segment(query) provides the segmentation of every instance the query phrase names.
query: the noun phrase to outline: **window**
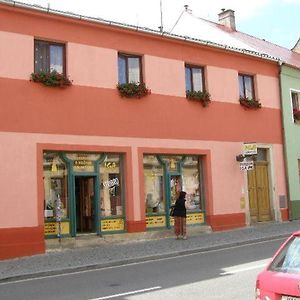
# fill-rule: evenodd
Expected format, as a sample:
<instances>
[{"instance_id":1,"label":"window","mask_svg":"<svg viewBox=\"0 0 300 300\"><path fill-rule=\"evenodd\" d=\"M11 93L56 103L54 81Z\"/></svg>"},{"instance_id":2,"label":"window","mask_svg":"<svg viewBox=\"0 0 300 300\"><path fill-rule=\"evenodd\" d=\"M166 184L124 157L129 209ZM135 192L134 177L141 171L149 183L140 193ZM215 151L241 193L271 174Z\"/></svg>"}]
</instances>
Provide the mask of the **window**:
<instances>
[{"instance_id":1,"label":"window","mask_svg":"<svg viewBox=\"0 0 300 300\"><path fill-rule=\"evenodd\" d=\"M153 213L164 213L166 205L164 195L164 185L163 168L155 155L145 155L143 159L144 171L144 179L145 195L144 197L146 214Z\"/></svg>"},{"instance_id":2,"label":"window","mask_svg":"<svg viewBox=\"0 0 300 300\"><path fill-rule=\"evenodd\" d=\"M123 54L119 54L118 59L118 70L119 82L120 84L129 83L140 83L142 82L141 63L141 58L142 57L138 56Z\"/></svg>"},{"instance_id":3,"label":"window","mask_svg":"<svg viewBox=\"0 0 300 300\"><path fill-rule=\"evenodd\" d=\"M62 210L62 218L68 218L68 200L67 170L66 164L63 162L58 153L44 153L43 158L43 168L44 190L44 215L46 220L54 218L57 216L58 212L57 208L60 207Z\"/></svg>"},{"instance_id":4,"label":"window","mask_svg":"<svg viewBox=\"0 0 300 300\"><path fill-rule=\"evenodd\" d=\"M239 74L239 92L240 98L246 98L250 100L253 99L255 99L254 88L254 80L253 76L247 75Z\"/></svg>"},{"instance_id":5,"label":"window","mask_svg":"<svg viewBox=\"0 0 300 300\"><path fill-rule=\"evenodd\" d=\"M34 68L35 73L40 72L46 72L48 73L54 71L63 74L65 73L64 60L65 47L64 44L53 43L44 41L35 40L35 50L34 55L35 59Z\"/></svg>"},{"instance_id":6,"label":"window","mask_svg":"<svg viewBox=\"0 0 300 300\"><path fill-rule=\"evenodd\" d=\"M186 91L194 91L198 92L199 91L203 92L204 87L204 83L203 68L194 66L186 65L185 68L185 75L186 87Z\"/></svg>"},{"instance_id":7,"label":"window","mask_svg":"<svg viewBox=\"0 0 300 300\"><path fill-rule=\"evenodd\" d=\"M294 122L300 122L300 93L296 92L292 92L291 94L292 102L293 114Z\"/></svg>"},{"instance_id":8,"label":"window","mask_svg":"<svg viewBox=\"0 0 300 300\"><path fill-rule=\"evenodd\" d=\"M99 165L100 179L100 200L99 207L102 217L119 216L123 216L123 210L124 212L122 197L123 182L122 177L122 156L118 154L107 154L107 155L103 162Z\"/></svg>"}]
</instances>

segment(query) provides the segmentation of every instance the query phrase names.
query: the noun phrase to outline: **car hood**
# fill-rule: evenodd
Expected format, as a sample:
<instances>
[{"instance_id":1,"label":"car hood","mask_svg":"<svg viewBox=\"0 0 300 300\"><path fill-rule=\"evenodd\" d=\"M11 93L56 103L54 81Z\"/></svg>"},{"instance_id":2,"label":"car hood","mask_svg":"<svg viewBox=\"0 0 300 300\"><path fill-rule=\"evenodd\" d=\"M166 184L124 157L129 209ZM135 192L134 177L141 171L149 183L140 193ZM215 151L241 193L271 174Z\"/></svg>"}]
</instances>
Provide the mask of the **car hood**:
<instances>
[{"instance_id":1,"label":"car hood","mask_svg":"<svg viewBox=\"0 0 300 300\"><path fill-rule=\"evenodd\" d=\"M265 271L258 275L259 285L260 289L266 291L271 291L277 294L296 296L300 296L300 274L296 274L277 272Z\"/></svg>"}]
</instances>

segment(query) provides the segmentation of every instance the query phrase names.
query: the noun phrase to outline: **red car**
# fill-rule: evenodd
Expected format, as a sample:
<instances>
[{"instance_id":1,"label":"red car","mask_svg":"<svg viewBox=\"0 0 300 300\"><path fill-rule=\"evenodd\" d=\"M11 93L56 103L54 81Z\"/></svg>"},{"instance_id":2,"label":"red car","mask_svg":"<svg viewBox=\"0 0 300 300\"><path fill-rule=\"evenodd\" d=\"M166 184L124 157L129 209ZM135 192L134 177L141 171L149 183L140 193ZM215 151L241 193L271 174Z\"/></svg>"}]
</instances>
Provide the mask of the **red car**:
<instances>
[{"instance_id":1,"label":"red car","mask_svg":"<svg viewBox=\"0 0 300 300\"><path fill-rule=\"evenodd\" d=\"M257 276L256 287L256 300L300 300L300 231L299 231L292 234L281 246L275 254L267 268Z\"/></svg>"}]
</instances>

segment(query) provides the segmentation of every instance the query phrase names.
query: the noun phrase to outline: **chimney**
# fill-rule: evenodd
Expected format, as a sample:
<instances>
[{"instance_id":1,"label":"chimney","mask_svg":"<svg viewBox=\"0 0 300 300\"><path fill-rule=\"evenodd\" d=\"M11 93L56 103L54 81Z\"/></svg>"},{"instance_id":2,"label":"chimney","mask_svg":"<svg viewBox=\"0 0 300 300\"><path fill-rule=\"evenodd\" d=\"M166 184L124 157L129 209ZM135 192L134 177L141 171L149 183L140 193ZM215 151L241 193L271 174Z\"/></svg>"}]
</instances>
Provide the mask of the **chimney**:
<instances>
[{"instance_id":1,"label":"chimney","mask_svg":"<svg viewBox=\"0 0 300 300\"><path fill-rule=\"evenodd\" d=\"M219 18L219 23L230 29L235 31L236 29L235 22L235 18L234 11L230 9L226 10L223 8L221 12L221 13L218 14Z\"/></svg>"}]
</instances>

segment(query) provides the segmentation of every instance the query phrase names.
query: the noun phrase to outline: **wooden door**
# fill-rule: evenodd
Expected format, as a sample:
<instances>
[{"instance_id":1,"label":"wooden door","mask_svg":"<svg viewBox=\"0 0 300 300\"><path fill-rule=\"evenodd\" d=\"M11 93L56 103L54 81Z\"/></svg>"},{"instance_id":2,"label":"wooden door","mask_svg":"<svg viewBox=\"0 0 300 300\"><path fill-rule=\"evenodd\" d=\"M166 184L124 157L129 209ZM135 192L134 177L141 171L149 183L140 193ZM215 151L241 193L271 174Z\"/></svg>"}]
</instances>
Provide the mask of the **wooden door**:
<instances>
[{"instance_id":1,"label":"wooden door","mask_svg":"<svg viewBox=\"0 0 300 300\"><path fill-rule=\"evenodd\" d=\"M267 221L271 220L270 199L269 188L268 165L267 161L260 161L255 163L255 168L248 172L248 184L249 204L251 220L257 222Z\"/></svg>"}]
</instances>

